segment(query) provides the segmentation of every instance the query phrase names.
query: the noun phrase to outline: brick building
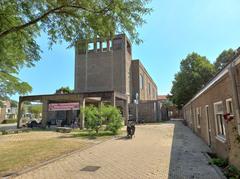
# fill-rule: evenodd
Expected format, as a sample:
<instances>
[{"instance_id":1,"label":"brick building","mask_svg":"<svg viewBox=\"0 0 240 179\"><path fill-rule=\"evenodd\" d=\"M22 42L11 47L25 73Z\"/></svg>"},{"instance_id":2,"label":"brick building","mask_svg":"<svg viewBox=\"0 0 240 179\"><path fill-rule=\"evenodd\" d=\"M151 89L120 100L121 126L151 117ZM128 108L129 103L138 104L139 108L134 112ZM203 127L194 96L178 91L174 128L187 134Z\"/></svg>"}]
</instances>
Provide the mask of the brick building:
<instances>
[{"instance_id":1,"label":"brick building","mask_svg":"<svg viewBox=\"0 0 240 179\"><path fill-rule=\"evenodd\" d=\"M122 93L128 96L129 110L131 114L136 118L136 112L134 102L138 95L138 109L139 117L149 122L156 122L161 117L158 115L160 107L157 97L157 86L145 68L139 60L132 60L132 48L129 39L123 34L120 35L117 35L111 40L102 41L99 39L92 42L88 42L88 49L82 47L87 43L85 42L79 42L76 48L75 55L75 92L92 92L112 90ZM121 108L121 103L117 103Z\"/></svg>"},{"instance_id":2,"label":"brick building","mask_svg":"<svg viewBox=\"0 0 240 179\"><path fill-rule=\"evenodd\" d=\"M187 122L188 126L208 144L214 152L215 152L221 157L229 160L230 163L240 168L240 119L239 115L240 85L240 55L239 50L236 53L235 59L229 64L221 71L201 90L183 107L183 112L184 118Z\"/></svg>"},{"instance_id":3,"label":"brick building","mask_svg":"<svg viewBox=\"0 0 240 179\"><path fill-rule=\"evenodd\" d=\"M26 96L20 97L19 101L18 126L20 126L22 106L25 101L37 101L43 103L42 122L42 126L46 126L47 121L52 121L56 124L56 120L60 120L69 125L73 119L80 115L79 108L92 103L97 104L106 103L117 107L121 110L126 122L130 116L136 118L138 114L138 118L143 118L147 122L155 122L160 120L160 103L157 99L157 86L139 60L132 60L132 49L130 41L124 34L120 34L109 40L96 39L91 41L80 40L76 43L75 50L75 58L74 93L68 94L56 94L46 95ZM55 111L53 109L54 107L65 106L66 109ZM80 119L82 127L84 124L84 116L81 116ZM137 104L133 103L138 95ZM74 110L69 109L71 105ZM136 109L138 109L138 113L136 113ZM77 108L73 106L79 106Z\"/></svg>"}]
</instances>

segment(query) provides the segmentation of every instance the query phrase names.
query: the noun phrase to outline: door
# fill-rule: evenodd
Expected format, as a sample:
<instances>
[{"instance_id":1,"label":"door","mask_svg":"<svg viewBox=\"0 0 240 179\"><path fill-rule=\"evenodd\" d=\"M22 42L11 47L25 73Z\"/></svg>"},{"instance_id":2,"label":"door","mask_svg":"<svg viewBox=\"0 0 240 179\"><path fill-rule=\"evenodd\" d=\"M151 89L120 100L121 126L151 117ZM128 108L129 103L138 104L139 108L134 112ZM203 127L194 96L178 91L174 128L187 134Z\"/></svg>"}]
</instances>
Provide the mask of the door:
<instances>
[{"instance_id":1,"label":"door","mask_svg":"<svg viewBox=\"0 0 240 179\"><path fill-rule=\"evenodd\" d=\"M207 121L206 120L207 128L207 133L208 141L208 145L211 146L211 126L209 118L209 106L207 106L209 105L205 106L206 119Z\"/></svg>"}]
</instances>

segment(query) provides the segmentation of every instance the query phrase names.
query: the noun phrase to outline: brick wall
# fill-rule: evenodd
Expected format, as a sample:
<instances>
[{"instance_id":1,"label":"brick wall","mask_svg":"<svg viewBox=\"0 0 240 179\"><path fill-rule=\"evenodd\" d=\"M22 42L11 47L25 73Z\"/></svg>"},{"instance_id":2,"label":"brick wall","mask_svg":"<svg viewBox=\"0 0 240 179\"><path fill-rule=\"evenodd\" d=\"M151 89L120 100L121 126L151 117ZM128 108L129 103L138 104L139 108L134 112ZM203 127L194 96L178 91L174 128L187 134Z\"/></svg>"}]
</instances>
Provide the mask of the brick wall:
<instances>
[{"instance_id":1,"label":"brick wall","mask_svg":"<svg viewBox=\"0 0 240 179\"><path fill-rule=\"evenodd\" d=\"M220 129L218 128L216 116L214 106L214 104L218 102L222 102L222 108L223 114L228 113L227 104L227 100L232 100L233 109L234 109L234 105L233 96L232 85L231 81L228 70L225 74L200 95L195 99L191 101L183 107L184 116L190 128L200 137L208 144L210 145L214 152L223 158L228 158L231 163L240 168L240 145L236 142L237 130L236 132L237 121L236 117L235 110L233 110L234 115L235 116L233 120L229 122L223 121L225 128L226 133L225 138L227 139L223 140L219 137L218 132ZM237 71L240 71L240 67L239 65L236 67ZM240 78L239 73L237 73L239 80Z\"/></svg>"}]
</instances>

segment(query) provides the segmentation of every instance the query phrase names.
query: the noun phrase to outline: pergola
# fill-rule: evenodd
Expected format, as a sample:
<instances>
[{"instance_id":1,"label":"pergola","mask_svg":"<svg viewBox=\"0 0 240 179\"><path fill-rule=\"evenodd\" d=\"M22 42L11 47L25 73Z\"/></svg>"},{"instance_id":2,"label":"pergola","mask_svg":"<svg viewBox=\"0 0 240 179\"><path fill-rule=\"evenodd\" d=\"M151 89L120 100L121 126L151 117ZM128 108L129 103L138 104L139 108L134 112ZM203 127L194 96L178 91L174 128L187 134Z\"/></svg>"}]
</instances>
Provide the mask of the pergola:
<instances>
[{"instance_id":1,"label":"pergola","mask_svg":"<svg viewBox=\"0 0 240 179\"><path fill-rule=\"evenodd\" d=\"M123 110L123 116L125 120L125 123L128 119L128 99L127 95L114 91L104 91L102 92L91 92L81 93L59 94L40 95L28 96L20 96L19 98L18 115L17 127L20 128L21 126L21 122L23 107L24 102L27 101L38 101L42 103L43 104L42 111L42 127L44 127L45 128L47 123L48 115L49 110L48 105L55 102L60 102L64 103L71 102L78 102L80 108L84 108L85 106L86 101L90 101L88 102L94 101L99 103L100 104L107 102L112 105L116 107L116 101L121 101L122 106ZM84 114L80 112L80 128L84 128Z\"/></svg>"}]
</instances>

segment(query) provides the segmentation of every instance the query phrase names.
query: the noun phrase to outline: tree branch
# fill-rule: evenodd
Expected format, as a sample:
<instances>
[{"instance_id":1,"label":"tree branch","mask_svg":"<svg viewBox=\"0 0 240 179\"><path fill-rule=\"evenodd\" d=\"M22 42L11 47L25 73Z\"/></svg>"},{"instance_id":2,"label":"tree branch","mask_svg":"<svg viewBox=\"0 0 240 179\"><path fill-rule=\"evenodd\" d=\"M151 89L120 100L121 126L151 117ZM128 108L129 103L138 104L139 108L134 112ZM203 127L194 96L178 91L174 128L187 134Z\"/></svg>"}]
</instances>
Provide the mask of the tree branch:
<instances>
[{"instance_id":1,"label":"tree branch","mask_svg":"<svg viewBox=\"0 0 240 179\"><path fill-rule=\"evenodd\" d=\"M62 12L60 11L64 8L73 8L80 9L94 13L99 13L106 12L106 11L109 6L106 7L107 8L102 9L102 10L97 12L83 7L79 5L63 5L58 7L57 7L53 9L49 10L40 16L33 20L21 25L13 27L9 29L2 32L0 32L0 38L1 38L9 34L10 33L16 32L20 30L30 26L37 23L38 22L45 18L49 15L53 13L57 13ZM112 3L108 4L110 5Z\"/></svg>"}]
</instances>

